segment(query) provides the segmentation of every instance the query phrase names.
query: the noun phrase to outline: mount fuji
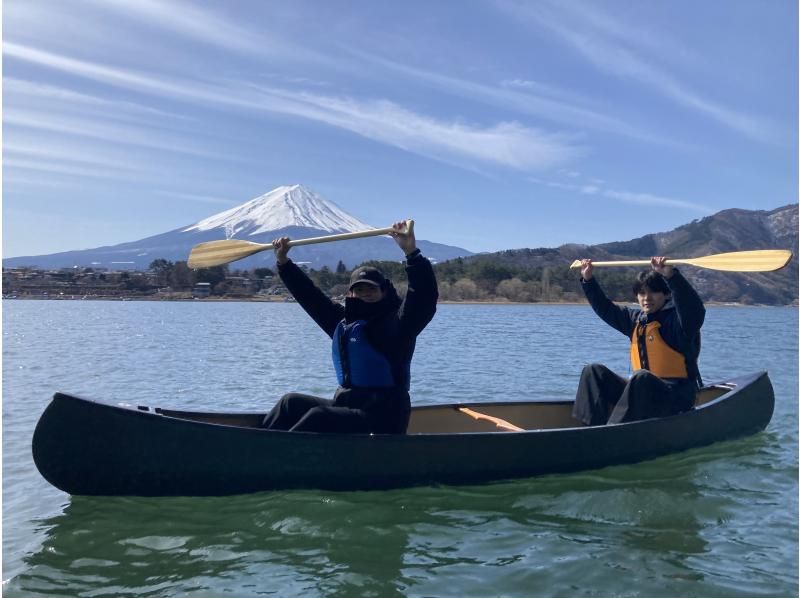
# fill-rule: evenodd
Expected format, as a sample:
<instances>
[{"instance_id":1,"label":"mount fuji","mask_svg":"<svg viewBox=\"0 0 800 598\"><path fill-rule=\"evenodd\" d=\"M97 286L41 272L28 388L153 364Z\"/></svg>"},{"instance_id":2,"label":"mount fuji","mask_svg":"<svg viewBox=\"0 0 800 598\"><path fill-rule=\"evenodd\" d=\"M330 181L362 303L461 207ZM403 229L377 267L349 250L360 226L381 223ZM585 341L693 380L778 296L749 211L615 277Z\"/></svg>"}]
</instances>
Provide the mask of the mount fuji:
<instances>
[{"instance_id":1,"label":"mount fuji","mask_svg":"<svg viewBox=\"0 0 800 598\"><path fill-rule=\"evenodd\" d=\"M367 230L375 228L350 215L334 203L299 184L278 187L239 206L208 217L193 224L137 241L102 247L35 256L3 258L3 267L19 267L26 266L42 268L83 267L107 268L117 270L147 270L153 260L186 261L193 245L207 241L233 238L267 244L281 235L296 239ZM307 263L310 267L318 269L324 266L335 268L340 260L350 269L367 260L385 260L400 261L404 256L393 240L386 236L295 247L290 254L294 261ZM473 254L466 249L419 240L417 244L426 257L439 262ZM274 254L265 251L229 265L231 270L274 266Z\"/></svg>"}]
</instances>

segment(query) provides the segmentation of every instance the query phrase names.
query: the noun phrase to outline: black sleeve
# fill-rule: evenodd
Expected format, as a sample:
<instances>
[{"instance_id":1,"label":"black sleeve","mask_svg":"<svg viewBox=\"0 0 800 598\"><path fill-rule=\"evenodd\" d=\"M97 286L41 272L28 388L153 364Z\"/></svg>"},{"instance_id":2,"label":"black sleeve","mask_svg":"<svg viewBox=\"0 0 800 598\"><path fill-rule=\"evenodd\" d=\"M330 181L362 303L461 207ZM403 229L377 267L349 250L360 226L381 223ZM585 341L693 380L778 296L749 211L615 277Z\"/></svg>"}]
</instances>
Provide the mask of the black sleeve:
<instances>
[{"instance_id":1,"label":"black sleeve","mask_svg":"<svg viewBox=\"0 0 800 598\"><path fill-rule=\"evenodd\" d=\"M607 297L594 277L587 281L581 278L581 286L592 308L595 312L603 321L629 338L631 337L635 326L636 316L635 312L628 308L618 306Z\"/></svg>"},{"instance_id":2,"label":"black sleeve","mask_svg":"<svg viewBox=\"0 0 800 598\"><path fill-rule=\"evenodd\" d=\"M278 273L285 286L301 306L312 318L328 336L332 338L336 327L344 316L344 307L332 300L320 290L298 266L290 260L282 265L278 264Z\"/></svg>"},{"instance_id":3,"label":"black sleeve","mask_svg":"<svg viewBox=\"0 0 800 598\"><path fill-rule=\"evenodd\" d=\"M672 295L672 300L676 310L682 335L686 339L694 338L703 324L705 316L705 308L702 300L695 290L676 268L671 278L665 279Z\"/></svg>"},{"instance_id":4,"label":"black sleeve","mask_svg":"<svg viewBox=\"0 0 800 598\"><path fill-rule=\"evenodd\" d=\"M435 313L438 299L438 286L431 263L417 250L408 256L405 267L408 279L408 288L403 301L398 311L398 316L401 334L410 338L416 337L432 319Z\"/></svg>"}]
</instances>

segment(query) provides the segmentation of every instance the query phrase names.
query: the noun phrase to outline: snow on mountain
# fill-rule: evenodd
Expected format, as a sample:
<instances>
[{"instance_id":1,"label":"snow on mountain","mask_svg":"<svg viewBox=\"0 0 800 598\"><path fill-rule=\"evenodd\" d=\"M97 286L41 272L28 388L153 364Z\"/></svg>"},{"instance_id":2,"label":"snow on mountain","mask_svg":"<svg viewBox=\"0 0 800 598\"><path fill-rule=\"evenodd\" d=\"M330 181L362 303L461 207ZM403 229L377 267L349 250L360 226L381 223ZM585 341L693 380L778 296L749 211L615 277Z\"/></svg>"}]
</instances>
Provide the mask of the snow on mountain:
<instances>
[{"instance_id":1,"label":"snow on mountain","mask_svg":"<svg viewBox=\"0 0 800 598\"><path fill-rule=\"evenodd\" d=\"M293 227L303 227L336 233L361 231L376 228L358 220L344 211L332 202L328 201L301 185L296 185L279 187L242 205L206 218L182 230L182 232L205 231L219 228L224 229L226 238L253 236L261 233Z\"/></svg>"},{"instance_id":2,"label":"snow on mountain","mask_svg":"<svg viewBox=\"0 0 800 598\"><path fill-rule=\"evenodd\" d=\"M331 202L300 185L280 187L235 208L213 215L198 222L149 237L116 245L37 256L22 256L3 259L3 267L37 266L42 268L85 267L136 270L147 270L153 260L186 261L193 247L199 243L234 238L269 244L276 236L288 236L299 239L339 233L369 230L375 228L355 218ZM396 244L391 238L384 236L298 247L292 251L292 257L315 268L335 268L340 261L352 268L367 260L398 260L402 257ZM435 261L442 261L472 254L469 250L417 239L417 243L425 255ZM274 267L274 255L270 252L263 252L237 262L232 268Z\"/></svg>"}]
</instances>

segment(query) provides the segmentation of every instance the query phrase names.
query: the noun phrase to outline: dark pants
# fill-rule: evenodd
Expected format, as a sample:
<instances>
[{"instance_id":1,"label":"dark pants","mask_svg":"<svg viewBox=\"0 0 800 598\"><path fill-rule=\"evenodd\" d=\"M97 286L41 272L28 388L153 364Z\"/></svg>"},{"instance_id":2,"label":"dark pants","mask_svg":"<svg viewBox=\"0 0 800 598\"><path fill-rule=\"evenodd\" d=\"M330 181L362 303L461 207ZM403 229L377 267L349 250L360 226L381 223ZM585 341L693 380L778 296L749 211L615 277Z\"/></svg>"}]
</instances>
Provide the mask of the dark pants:
<instances>
[{"instance_id":1,"label":"dark pants","mask_svg":"<svg viewBox=\"0 0 800 598\"><path fill-rule=\"evenodd\" d=\"M410 412L410 398L407 391L395 388L381 389L349 389L339 388L333 400L297 393L290 393L283 396L263 420L262 427L267 429L325 433L367 433L404 434L408 424Z\"/></svg>"},{"instance_id":2,"label":"dark pants","mask_svg":"<svg viewBox=\"0 0 800 598\"><path fill-rule=\"evenodd\" d=\"M663 417L688 410L694 405L695 393L694 383L688 380L674 381L666 381L646 370L637 370L630 379L623 378L601 364L594 363L585 366L582 372L573 409L573 417L586 425L594 426L609 423L621 423L656 417Z\"/></svg>"}]
</instances>

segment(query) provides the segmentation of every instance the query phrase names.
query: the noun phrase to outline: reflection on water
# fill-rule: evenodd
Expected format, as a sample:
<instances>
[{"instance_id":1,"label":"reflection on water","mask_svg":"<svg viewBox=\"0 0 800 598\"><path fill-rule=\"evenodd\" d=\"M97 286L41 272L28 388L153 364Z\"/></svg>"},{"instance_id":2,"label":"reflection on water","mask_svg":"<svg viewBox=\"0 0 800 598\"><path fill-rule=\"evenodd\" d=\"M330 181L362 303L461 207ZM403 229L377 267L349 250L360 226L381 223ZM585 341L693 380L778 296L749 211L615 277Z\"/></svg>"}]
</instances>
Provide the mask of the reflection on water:
<instances>
[{"instance_id":1,"label":"reflection on water","mask_svg":"<svg viewBox=\"0 0 800 598\"><path fill-rule=\"evenodd\" d=\"M464 488L443 487L384 492L328 493L301 491L214 498L72 498L62 512L37 523L44 540L40 550L25 557L26 569L5 588L68 596L171 595L205 590L212 596L226 588L236 588L234 595L329 596L453 595L453 588L466 595L527 595L531 588L547 588L571 578L574 589L608 587L619 574L636 587L638 596L666 595L689 583L704 595L739 595L736 586L716 594L733 567L710 552L710 543L724 529L740 497L710 492L708 473L722 460L753 460L753 465L770 452L771 436L763 434L743 443L733 442L652 461L649 467L627 466L568 476L550 476L516 482ZM781 581L764 574L753 574L754 586L780 588ZM770 489L761 489L760 497L769 500Z\"/></svg>"},{"instance_id":2,"label":"reflection on water","mask_svg":"<svg viewBox=\"0 0 800 598\"><path fill-rule=\"evenodd\" d=\"M765 433L631 466L476 487L444 487L362 493L282 492L220 498L71 498L51 487L37 474L29 454L33 425L55 389L93 397L177 408L265 409L288 389L329 395L332 377L326 341L296 305L206 304L19 302L4 304L3 349L3 596L498 596L792 596L797 591L797 312L790 309L709 309L701 363L706 380L713 381L738 373L769 369L777 399L774 419ZM571 396L582 363L597 360L625 372L625 339L601 326L588 308L571 306L443 306L421 338L413 367L415 403Z\"/></svg>"}]
</instances>

